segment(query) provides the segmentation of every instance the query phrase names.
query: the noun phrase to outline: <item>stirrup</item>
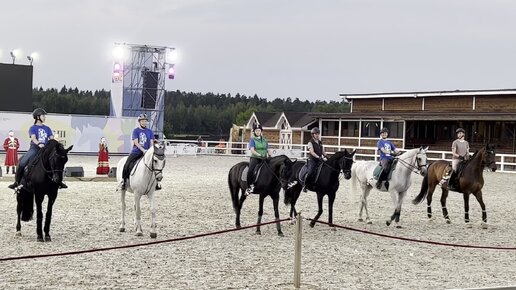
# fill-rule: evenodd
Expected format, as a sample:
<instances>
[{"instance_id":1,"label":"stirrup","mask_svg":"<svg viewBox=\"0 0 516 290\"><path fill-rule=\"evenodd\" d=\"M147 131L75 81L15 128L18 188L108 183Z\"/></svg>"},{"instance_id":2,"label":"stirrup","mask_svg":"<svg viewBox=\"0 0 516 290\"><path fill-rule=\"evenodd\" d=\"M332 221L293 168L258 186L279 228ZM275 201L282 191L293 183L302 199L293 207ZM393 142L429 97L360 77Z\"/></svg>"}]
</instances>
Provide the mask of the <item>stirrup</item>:
<instances>
[{"instance_id":1,"label":"stirrup","mask_svg":"<svg viewBox=\"0 0 516 290\"><path fill-rule=\"evenodd\" d=\"M381 189L382 183L382 181L380 180L378 181L377 181L375 185L376 189Z\"/></svg>"},{"instance_id":2,"label":"stirrup","mask_svg":"<svg viewBox=\"0 0 516 290\"><path fill-rule=\"evenodd\" d=\"M289 183L288 182L287 189L290 189L299 183L297 182L299 181L295 180L293 181Z\"/></svg>"},{"instance_id":3,"label":"stirrup","mask_svg":"<svg viewBox=\"0 0 516 290\"><path fill-rule=\"evenodd\" d=\"M307 187L305 186L307 185L303 186L302 191L306 193L307 191Z\"/></svg>"},{"instance_id":4,"label":"stirrup","mask_svg":"<svg viewBox=\"0 0 516 290\"><path fill-rule=\"evenodd\" d=\"M254 193L254 185L252 185L246 189L245 194L247 196L248 196L253 193Z\"/></svg>"}]
</instances>

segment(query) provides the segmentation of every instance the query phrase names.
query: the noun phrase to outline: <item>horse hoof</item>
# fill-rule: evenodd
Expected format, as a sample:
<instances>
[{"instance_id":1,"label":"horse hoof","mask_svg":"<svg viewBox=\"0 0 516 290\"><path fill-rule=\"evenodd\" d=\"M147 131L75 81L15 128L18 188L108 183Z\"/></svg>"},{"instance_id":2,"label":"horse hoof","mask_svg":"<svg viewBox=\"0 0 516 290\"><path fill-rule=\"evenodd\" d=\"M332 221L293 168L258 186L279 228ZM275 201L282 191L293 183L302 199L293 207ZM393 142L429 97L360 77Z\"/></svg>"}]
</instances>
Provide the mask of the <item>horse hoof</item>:
<instances>
[{"instance_id":1,"label":"horse hoof","mask_svg":"<svg viewBox=\"0 0 516 290\"><path fill-rule=\"evenodd\" d=\"M308 225L312 228L315 226L315 222L312 222Z\"/></svg>"},{"instance_id":2,"label":"horse hoof","mask_svg":"<svg viewBox=\"0 0 516 290\"><path fill-rule=\"evenodd\" d=\"M37 241L40 242L44 242L44 241L43 237L37 237Z\"/></svg>"},{"instance_id":3,"label":"horse hoof","mask_svg":"<svg viewBox=\"0 0 516 290\"><path fill-rule=\"evenodd\" d=\"M392 221L386 221L386 225L389 226L390 226L391 222Z\"/></svg>"},{"instance_id":4,"label":"horse hoof","mask_svg":"<svg viewBox=\"0 0 516 290\"><path fill-rule=\"evenodd\" d=\"M481 228L483 229L487 229L488 228L488 224L486 222L482 222L481 224Z\"/></svg>"},{"instance_id":5,"label":"horse hoof","mask_svg":"<svg viewBox=\"0 0 516 290\"><path fill-rule=\"evenodd\" d=\"M278 232L278 236L283 237L284 237L284 234L282 232Z\"/></svg>"},{"instance_id":6,"label":"horse hoof","mask_svg":"<svg viewBox=\"0 0 516 290\"><path fill-rule=\"evenodd\" d=\"M143 236L143 233L142 232L138 232L137 231L136 236Z\"/></svg>"},{"instance_id":7,"label":"horse hoof","mask_svg":"<svg viewBox=\"0 0 516 290\"><path fill-rule=\"evenodd\" d=\"M150 238L157 238L157 233L150 233Z\"/></svg>"},{"instance_id":8,"label":"horse hoof","mask_svg":"<svg viewBox=\"0 0 516 290\"><path fill-rule=\"evenodd\" d=\"M119 231L121 232L125 232L125 228L120 228Z\"/></svg>"},{"instance_id":9,"label":"horse hoof","mask_svg":"<svg viewBox=\"0 0 516 290\"><path fill-rule=\"evenodd\" d=\"M373 223L370 219L369 221L368 219L367 224L372 224Z\"/></svg>"},{"instance_id":10,"label":"horse hoof","mask_svg":"<svg viewBox=\"0 0 516 290\"><path fill-rule=\"evenodd\" d=\"M363 222L364 221L363 218L359 218L358 220L359 222Z\"/></svg>"},{"instance_id":11,"label":"horse hoof","mask_svg":"<svg viewBox=\"0 0 516 290\"><path fill-rule=\"evenodd\" d=\"M331 226L330 229L332 231L336 231L337 230L335 226Z\"/></svg>"},{"instance_id":12,"label":"horse hoof","mask_svg":"<svg viewBox=\"0 0 516 290\"><path fill-rule=\"evenodd\" d=\"M240 229L241 227L241 225L236 225L236 229Z\"/></svg>"},{"instance_id":13,"label":"horse hoof","mask_svg":"<svg viewBox=\"0 0 516 290\"><path fill-rule=\"evenodd\" d=\"M446 219L446 223L449 224L451 224L452 223L450 219Z\"/></svg>"},{"instance_id":14,"label":"horse hoof","mask_svg":"<svg viewBox=\"0 0 516 290\"><path fill-rule=\"evenodd\" d=\"M45 242L51 242L51 237L49 236L45 236Z\"/></svg>"},{"instance_id":15,"label":"horse hoof","mask_svg":"<svg viewBox=\"0 0 516 290\"><path fill-rule=\"evenodd\" d=\"M400 225L396 225L396 229L397 228L399 229L403 227Z\"/></svg>"},{"instance_id":16,"label":"horse hoof","mask_svg":"<svg viewBox=\"0 0 516 290\"><path fill-rule=\"evenodd\" d=\"M261 235L261 231L256 231L256 235Z\"/></svg>"},{"instance_id":17,"label":"horse hoof","mask_svg":"<svg viewBox=\"0 0 516 290\"><path fill-rule=\"evenodd\" d=\"M17 231L15 234L15 238L19 238L23 236L22 235L21 231Z\"/></svg>"},{"instance_id":18,"label":"horse hoof","mask_svg":"<svg viewBox=\"0 0 516 290\"><path fill-rule=\"evenodd\" d=\"M466 224L466 228L472 228L472 224L469 222L467 223Z\"/></svg>"}]
</instances>

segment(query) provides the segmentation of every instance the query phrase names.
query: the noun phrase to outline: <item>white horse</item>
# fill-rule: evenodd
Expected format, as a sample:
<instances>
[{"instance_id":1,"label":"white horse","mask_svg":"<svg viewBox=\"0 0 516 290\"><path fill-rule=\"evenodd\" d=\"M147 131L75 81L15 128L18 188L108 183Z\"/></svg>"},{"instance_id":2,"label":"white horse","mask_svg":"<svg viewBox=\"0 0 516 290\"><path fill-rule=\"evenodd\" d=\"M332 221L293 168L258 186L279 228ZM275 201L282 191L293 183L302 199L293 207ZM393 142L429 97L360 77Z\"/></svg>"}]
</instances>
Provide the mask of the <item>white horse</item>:
<instances>
[{"instance_id":1,"label":"white horse","mask_svg":"<svg viewBox=\"0 0 516 290\"><path fill-rule=\"evenodd\" d=\"M154 144L135 165L130 174L125 190L121 189L123 167L128 157L123 158L118 162L117 179L118 184L117 191L121 190L122 216L122 220L120 226L120 232L125 232L125 215L126 207L125 198L126 190L134 193L135 207L135 223L137 236L142 236L143 234L141 223L141 213L140 200L142 195L147 195L149 199L151 212L151 223L150 238L157 238L156 227L156 207L154 197L156 183L162 180L163 177L162 172L165 166L166 161L164 151L164 146L161 144Z\"/></svg>"},{"instance_id":2,"label":"white horse","mask_svg":"<svg viewBox=\"0 0 516 290\"><path fill-rule=\"evenodd\" d=\"M384 191L389 191L395 208L393 215L386 221L387 227L395 220L397 229L402 227L399 224L400 215L402 203L407 191L411 185L411 174L414 172L419 173L424 176L427 172L427 158L426 153L428 147L424 148L420 148L412 149L397 157L397 163L393 170L389 183L389 189L387 190L382 184L380 191ZM362 190L361 198L361 202L359 214L359 221L363 221L362 215L364 208L366 213L366 223L371 224L367 207L367 198L376 181L373 177L374 168L378 165L377 161L357 161L352 168L352 186L355 192L357 180Z\"/></svg>"}]
</instances>

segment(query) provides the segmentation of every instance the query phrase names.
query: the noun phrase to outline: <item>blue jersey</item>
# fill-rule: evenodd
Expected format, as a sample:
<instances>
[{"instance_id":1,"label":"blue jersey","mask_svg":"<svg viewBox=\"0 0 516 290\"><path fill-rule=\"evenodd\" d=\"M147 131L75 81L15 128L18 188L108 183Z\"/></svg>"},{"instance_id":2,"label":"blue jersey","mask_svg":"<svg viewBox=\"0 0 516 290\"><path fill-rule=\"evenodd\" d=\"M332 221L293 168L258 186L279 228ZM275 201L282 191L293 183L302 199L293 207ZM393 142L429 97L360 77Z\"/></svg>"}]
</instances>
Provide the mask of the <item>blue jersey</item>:
<instances>
[{"instance_id":1,"label":"blue jersey","mask_svg":"<svg viewBox=\"0 0 516 290\"><path fill-rule=\"evenodd\" d=\"M35 135L39 143L44 145L49 141L52 136L53 138L53 133L49 126L43 125L34 125L30 127L29 132L29 137L33 135ZM31 141L29 146L39 148L35 143Z\"/></svg>"},{"instance_id":2,"label":"blue jersey","mask_svg":"<svg viewBox=\"0 0 516 290\"><path fill-rule=\"evenodd\" d=\"M386 160L384 159L391 160L394 158L393 156L389 154L389 155L386 154L382 151L379 149L383 148L388 152L394 151L396 148L392 142L388 140L384 139L380 139L377 143L377 147L380 155L380 160Z\"/></svg>"},{"instance_id":3,"label":"blue jersey","mask_svg":"<svg viewBox=\"0 0 516 290\"><path fill-rule=\"evenodd\" d=\"M154 135L151 129L138 127L133 130L132 136L132 140L137 139L139 144L145 149L148 150L152 144L151 142L154 138ZM139 153L142 151L135 145L134 144L131 153Z\"/></svg>"}]
</instances>

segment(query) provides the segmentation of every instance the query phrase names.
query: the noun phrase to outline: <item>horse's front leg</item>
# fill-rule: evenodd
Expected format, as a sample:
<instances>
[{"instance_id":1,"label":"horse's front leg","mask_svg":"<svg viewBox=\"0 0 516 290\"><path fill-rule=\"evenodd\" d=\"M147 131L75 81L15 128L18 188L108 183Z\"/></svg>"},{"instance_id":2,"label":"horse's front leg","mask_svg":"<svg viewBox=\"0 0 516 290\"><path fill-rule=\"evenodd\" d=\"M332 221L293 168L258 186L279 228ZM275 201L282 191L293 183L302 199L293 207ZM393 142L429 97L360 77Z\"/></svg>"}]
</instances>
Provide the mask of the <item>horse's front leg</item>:
<instances>
[{"instance_id":1,"label":"horse's front leg","mask_svg":"<svg viewBox=\"0 0 516 290\"><path fill-rule=\"evenodd\" d=\"M442 192L442 193L440 201L441 203L443 216L447 224L451 224L451 220L449 216L449 214L447 210L446 202L449 191L448 189L444 189L443 187Z\"/></svg>"},{"instance_id":2,"label":"horse's front leg","mask_svg":"<svg viewBox=\"0 0 516 290\"><path fill-rule=\"evenodd\" d=\"M279 209L279 192L273 199L273 204L275 217L277 230L279 236L283 237L284 235L281 229L281 225L279 221L280 220Z\"/></svg>"},{"instance_id":3,"label":"horse's front leg","mask_svg":"<svg viewBox=\"0 0 516 290\"><path fill-rule=\"evenodd\" d=\"M22 203L21 198L17 196L17 217L16 232L15 237L20 237L22 236L21 231L21 219L22 207ZM20 195L19 193L16 195Z\"/></svg>"},{"instance_id":4,"label":"horse's front leg","mask_svg":"<svg viewBox=\"0 0 516 290\"><path fill-rule=\"evenodd\" d=\"M40 242L44 242L43 236L42 225L43 216L42 209L42 204L44 197L44 195L40 194L35 194L35 198L37 213L36 223L37 225L37 241Z\"/></svg>"},{"instance_id":5,"label":"horse's front leg","mask_svg":"<svg viewBox=\"0 0 516 290\"><path fill-rule=\"evenodd\" d=\"M323 199L324 195L321 193L317 192L318 211L318 212L311 222L310 223L310 227L314 227L316 222L319 218L323 212Z\"/></svg>"},{"instance_id":6,"label":"horse's front leg","mask_svg":"<svg viewBox=\"0 0 516 290\"><path fill-rule=\"evenodd\" d=\"M51 238L49 233L52 216L53 205L56 199L57 195L57 189L56 192L48 195L48 201L46 214L45 221L44 230L43 228L45 235L45 241L47 242L51 241Z\"/></svg>"},{"instance_id":7,"label":"horse's front leg","mask_svg":"<svg viewBox=\"0 0 516 290\"><path fill-rule=\"evenodd\" d=\"M463 193L464 205L464 209L465 215L464 213L465 222L467 227L471 227L470 221L469 218L469 193Z\"/></svg>"},{"instance_id":8,"label":"horse's front leg","mask_svg":"<svg viewBox=\"0 0 516 290\"><path fill-rule=\"evenodd\" d=\"M151 216L151 222L150 237L153 238L157 238L157 231L156 216L157 208L156 210L155 197L155 192L152 192L148 194L150 206Z\"/></svg>"},{"instance_id":9,"label":"horse's front leg","mask_svg":"<svg viewBox=\"0 0 516 290\"><path fill-rule=\"evenodd\" d=\"M399 223L400 219L401 207L406 191L404 192L399 193L394 191L395 192L391 192L391 196L395 207L394 213L391 215L390 220L386 220L386 225L389 227L393 220L396 224L396 228L401 228L401 226Z\"/></svg>"},{"instance_id":10,"label":"horse's front leg","mask_svg":"<svg viewBox=\"0 0 516 290\"><path fill-rule=\"evenodd\" d=\"M141 222L141 203L140 205L141 199L141 194L136 192L134 192L135 210L135 222L136 232L136 236L143 236L143 234Z\"/></svg>"},{"instance_id":11,"label":"horse's front leg","mask_svg":"<svg viewBox=\"0 0 516 290\"><path fill-rule=\"evenodd\" d=\"M125 220L126 202L125 200L126 190L120 190L121 194L120 196L121 198L121 206L122 210L121 223L119 229L120 232L125 232Z\"/></svg>"},{"instance_id":12,"label":"horse's front leg","mask_svg":"<svg viewBox=\"0 0 516 290\"><path fill-rule=\"evenodd\" d=\"M474 195L479 203L481 207L482 211L482 220L481 224L482 228L487 229L487 214L485 205L483 201L482 195L482 191L481 190L477 192Z\"/></svg>"},{"instance_id":13,"label":"horse's front leg","mask_svg":"<svg viewBox=\"0 0 516 290\"><path fill-rule=\"evenodd\" d=\"M333 223L333 205L335 200L336 194L335 192L328 194L328 221L329 225L331 228L331 230L335 231L336 229L336 228Z\"/></svg>"},{"instance_id":14,"label":"horse's front leg","mask_svg":"<svg viewBox=\"0 0 516 290\"><path fill-rule=\"evenodd\" d=\"M241 194L239 199L238 206L239 207L235 208L235 216L236 214L235 221L235 225L237 229L241 228L241 221L240 219L241 215L241 211L243 204L246 199L245 191L244 189L240 189ZM237 193L238 196L238 191L236 191Z\"/></svg>"},{"instance_id":15,"label":"horse's front leg","mask_svg":"<svg viewBox=\"0 0 516 290\"><path fill-rule=\"evenodd\" d=\"M265 195L261 193L260 192L259 201L259 207L257 223L258 225L256 229L256 233L257 235L261 235L261 230L259 224L261 224L263 213L263 208Z\"/></svg>"}]
</instances>

